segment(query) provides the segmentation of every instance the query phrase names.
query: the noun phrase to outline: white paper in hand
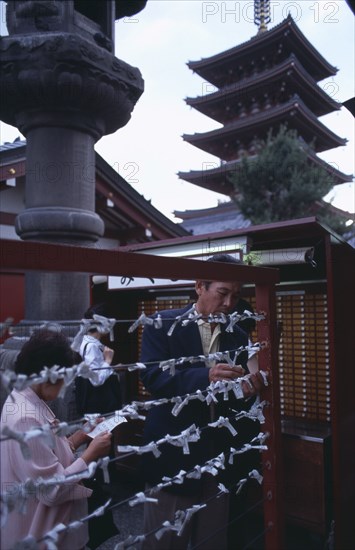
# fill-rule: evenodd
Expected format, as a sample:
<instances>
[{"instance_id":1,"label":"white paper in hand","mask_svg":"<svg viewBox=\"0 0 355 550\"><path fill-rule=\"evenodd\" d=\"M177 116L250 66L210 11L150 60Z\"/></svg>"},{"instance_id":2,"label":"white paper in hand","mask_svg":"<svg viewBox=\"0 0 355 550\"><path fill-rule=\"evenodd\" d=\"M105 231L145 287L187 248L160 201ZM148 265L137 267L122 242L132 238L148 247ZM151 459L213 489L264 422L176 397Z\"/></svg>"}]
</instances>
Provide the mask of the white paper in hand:
<instances>
[{"instance_id":1,"label":"white paper in hand","mask_svg":"<svg viewBox=\"0 0 355 550\"><path fill-rule=\"evenodd\" d=\"M127 420L124 416L115 415L113 416L108 418L97 425L92 431L87 434L89 437L94 438L100 434L108 431L112 431L115 427L124 422L127 422Z\"/></svg>"}]
</instances>

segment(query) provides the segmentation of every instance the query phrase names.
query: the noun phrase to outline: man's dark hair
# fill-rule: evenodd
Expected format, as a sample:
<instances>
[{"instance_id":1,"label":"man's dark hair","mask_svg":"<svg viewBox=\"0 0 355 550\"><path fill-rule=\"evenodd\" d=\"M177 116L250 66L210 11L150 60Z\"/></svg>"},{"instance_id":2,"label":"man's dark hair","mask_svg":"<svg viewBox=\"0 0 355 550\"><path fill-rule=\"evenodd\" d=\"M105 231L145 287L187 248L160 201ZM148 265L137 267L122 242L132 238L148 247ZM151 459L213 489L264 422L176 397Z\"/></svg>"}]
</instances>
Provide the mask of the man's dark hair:
<instances>
[{"instance_id":1,"label":"man's dark hair","mask_svg":"<svg viewBox=\"0 0 355 550\"><path fill-rule=\"evenodd\" d=\"M74 365L74 354L70 346L70 343L66 336L61 332L45 329L41 329L33 333L29 340L25 343L16 359L15 366L15 372L19 374L38 374L45 367L51 367L55 365L63 367L70 367Z\"/></svg>"},{"instance_id":2,"label":"man's dark hair","mask_svg":"<svg viewBox=\"0 0 355 550\"><path fill-rule=\"evenodd\" d=\"M231 255L224 253L218 253L220 254L215 254L210 257L205 261L210 262L214 261L212 262L228 263L239 264L239 265L243 264L243 261L234 257ZM207 291L211 283L211 281L204 280L203 282L206 289Z\"/></svg>"},{"instance_id":3,"label":"man's dark hair","mask_svg":"<svg viewBox=\"0 0 355 550\"><path fill-rule=\"evenodd\" d=\"M223 253L219 253L221 254L215 254L208 258L206 261L210 261L226 263L243 264L243 261L240 259L238 259L233 256L229 254Z\"/></svg>"},{"instance_id":4,"label":"man's dark hair","mask_svg":"<svg viewBox=\"0 0 355 550\"><path fill-rule=\"evenodd\" d=\"M206 261L211 261L225 263L230 263L242 265L245 263L240 259L238 259L231 255L225 253L221 254L216 254L208 258ZM255 320L251 319L244 319L243 321L239 321L238 325L248 334L254 330L256 326ZM249 302L240 297L236 306L236 310L240 315L246 310L253 312L253 309ZM207 291L212 281L203 281L203 282Z\"/></svg>"}]
</instances>

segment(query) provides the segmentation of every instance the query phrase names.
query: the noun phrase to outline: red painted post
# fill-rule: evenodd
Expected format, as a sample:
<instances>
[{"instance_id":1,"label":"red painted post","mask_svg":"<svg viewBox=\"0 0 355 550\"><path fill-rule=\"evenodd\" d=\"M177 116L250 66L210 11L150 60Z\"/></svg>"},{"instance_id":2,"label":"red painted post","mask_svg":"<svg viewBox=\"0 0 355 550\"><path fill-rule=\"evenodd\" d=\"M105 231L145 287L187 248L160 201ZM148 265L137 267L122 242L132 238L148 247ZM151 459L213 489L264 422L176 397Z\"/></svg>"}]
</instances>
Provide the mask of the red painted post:
<instances>
[{"instance_id":1,"label":"red painted post","mask_svg":"<svg viewBox=\"0 0 355 550\"><path fill-rule=\"evenodd\" d=\"M263 475L264 514L265 534L265 550L281 550L285 548L284 541L284 488L283 465L281 435L280 402L278 360L278 341L276 320L275 285L256 285L256 309L258 313L265 312L266 319L257 323L258 341L267 343L267 347L259 353L259 368L269 373L269 384L261 395L262 400L267 401L268 405L264 408L265 422L263 429L270 434L266 442L268 449L262 453Z\"/></svg>"}]
</instances>

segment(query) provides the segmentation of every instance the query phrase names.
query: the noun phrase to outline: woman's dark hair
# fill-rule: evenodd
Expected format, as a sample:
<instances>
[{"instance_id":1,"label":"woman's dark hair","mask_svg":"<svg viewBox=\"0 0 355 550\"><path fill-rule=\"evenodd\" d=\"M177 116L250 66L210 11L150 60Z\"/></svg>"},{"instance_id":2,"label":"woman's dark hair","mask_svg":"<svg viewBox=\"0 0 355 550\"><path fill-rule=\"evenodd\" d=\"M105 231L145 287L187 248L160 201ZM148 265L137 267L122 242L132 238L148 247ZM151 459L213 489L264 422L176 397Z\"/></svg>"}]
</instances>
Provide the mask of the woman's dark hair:
<instances>
[{"instance_id":1,"label":"woman's dark hair","mask_svg":"<svg viewBox=\"0 0 355 550\"><path fill-rule=\"evenodd\" d=\"M62 332L45 329L41 329L33 333L29 340L25 343L16 359L15 366L15 372L19 374L24 374L29 375L34 373L37 374L45 367L51 367L55 365L63 367L70 367L74 365L74 355L68 339Z\"/></svg>"},{"instance_id":2,"label":"woman's dark hair","mask_svg":"<svg viewBox=\"0 0 355 550\"><path fill-rule=\"evenodd\" d=\"M84 314L84 318L88 319L92 319L94 314L107 317L106 304L102 303L99 303L88 308ZM97 332L98 330L98 326L94 326L88 330L88 334L92 334Z\"/></svg>"}]
</instances>

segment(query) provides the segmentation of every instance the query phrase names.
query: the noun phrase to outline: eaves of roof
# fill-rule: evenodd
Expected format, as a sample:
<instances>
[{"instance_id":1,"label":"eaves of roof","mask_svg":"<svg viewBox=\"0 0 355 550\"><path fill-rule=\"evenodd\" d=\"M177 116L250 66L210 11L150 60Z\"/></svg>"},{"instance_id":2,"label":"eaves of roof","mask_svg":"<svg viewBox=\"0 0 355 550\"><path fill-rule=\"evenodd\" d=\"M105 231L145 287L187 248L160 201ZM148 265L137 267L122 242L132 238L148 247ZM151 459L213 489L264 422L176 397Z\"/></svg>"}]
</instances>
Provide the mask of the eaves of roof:
<instances>
[{"instance_id":1,"label":"eaves of roof","mask_svg":"<svg viewBox=\"0 0 355 550\"><path fill-rule=\"evenodd\" d=\"M286 121L287 116L292 115L299 125L306 129L309 134L322 139L322 143L318 143L317 152L326 150L346 144L347 140L338 136L321 123L299 97L296 96L289 101L283 104L244 118L236 120L223 127L204 133L196 133L191 135L185 134L182 136L184 140L204 150L210 152L210 145L222 140L234 139L241 134L245 137L246 133L251 134L257 132L260 134L261 127L265 128L274 124ZM219 156L223 157L214 152L212 154Z\"/></svg>"},{"instance_id":2,"label":"eaves of roof","mask_svg":"<svg viewBox=\"0 0 355 550\"><path fill-rule=\"evenodd\" d=\"M223 163L216 167L208 170L192 170L188 172L178 172L178 177L183 180L198 185L209 188L209 180L214 181L218 181L218 176L220 182L223 182L222 178L224 178L231 172L235 171L240 166L241 160L239 159ZM330 175L334 178L336 184L351 182L353 178L352 174L345 174L316 155L314 151L308 148L307 153L308 157L317 164L328 171ZM256 158L256 155L250 155L248 159ZM224 191L227 195L227 190ZM216 192L223 192L220 190Z\"/></svg>"},{"instance_id":3,"label":"eaves of roof","mask_svg":"<svg viewBox=\"0 0 355 550\"><path fill-rule=\"evenodd\" d=\"M126 181L96 152L95 154L96 172L96 178L101 176L105 182L111 189L124 198L125 204L138 216L142 214L144 218L155 224L160 233L167 239L166 235L172 236L182 236L189 233L183 229L181 225L175 223L166 217L147 200L130 186L130 184ZM1 167L4 168L10 164L24 162L26 158L26 140L5 144L0 146L0 159Z\"/></svg>"},{"instance_id":4,"label":"eaves of roof","mask_svg":"<svg viewBox=\"0 0 355 550\"><path fill-rule=\"evenodd\" d=\"M282 39L293 40L293 47L304 52L304 57L313 65L316 70L315 74L312 75L317 81L336 74L337 68L331 65L318 51L309 41L300 30L290 15L286 19L271 29L263 33L258 34L247 41L221 53L196 61L191 61L187 63L189 68L204 78L208 79L208 73L223 62L236 60L240 61L243 56L253 56L256 51L264 51L267 56L267 46L274 42Z\"/></svg>"},{"instance_id":5,"label":"eaves of roof","mask_svg":"<svg viewBox=\"0 0 355 550\"><path fill-rule=\"evenodd\" d=\"M315 242L329 234L333 236L338 242L345 242L343 238L341 237L325 224L321 223L316 217L310 217L267 224L253 225L245 228L219 232L210 232L203 234L188 236L156 242L140 244L134 244L123 247L119 247L119 250L132 251L138 252L148 250L153 248L162 247L185 244L204 241L210 242L216 239L244 236L252 238L253 247L257 249L270 246L277 248L279 246L314 246Z\"/></svg>"},{"instance_id":6,"label":"eaves of roof","mask_svg":"<svg viewBox=\"0 0 355 550\"><path fill-rule=\"evenodd\" d=\"M262 95L266 89L276 85L274 83L282 78L289 82L291 78L294 86L294 93L299 93L300 90L305 92L309 100L305 103L311 103L316 115L321 116L341 108L342 104L336 101L327 94L315 81L304 68L294 54L275 67L266 70L251 77L244 78L237 83L226 86L215 92L194 98L189 97L185 99L186 103L214 119L223 123L225 118L225 106L231 101L237 101L242 95L242 99L248 97L255 91L257 92L256 97ZM223 103L223 108L218 119L213 116L212 109Z\"/></svg>"},{"instance_id":7,"label":"eaves of roof","mask_svg":"<svg viewBox=\"0 0 355 550\"><path fill-rule=\"evenodd\" d=\"M6 142L0 146L1 164L3 165L13 161L25 160L26 156L26 140L16 140L10 143Z\"/></svg>"},{"instance_id":8,"label":"eaves of roof","mask_svg":"<svg viewBox=\"0 0 355 550\"><path fill-rule=\"evenodd\" d=\"M172 236L177 235L181 236L187 234L187 233L180 225L173 222L158 210L146 199L140 194L121 176L96 152L95 157L97 176L101 176L112 191L120 195L124 198L125 202L130 204L131 208L136 211L139 210L146 217L150 219L163 230L171 234Z\"/></svg>"}]
</instances>

